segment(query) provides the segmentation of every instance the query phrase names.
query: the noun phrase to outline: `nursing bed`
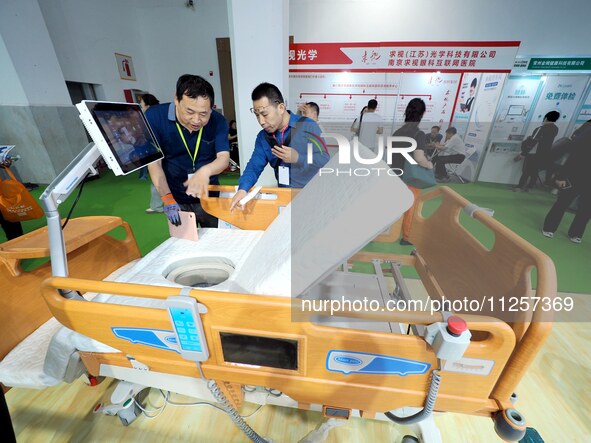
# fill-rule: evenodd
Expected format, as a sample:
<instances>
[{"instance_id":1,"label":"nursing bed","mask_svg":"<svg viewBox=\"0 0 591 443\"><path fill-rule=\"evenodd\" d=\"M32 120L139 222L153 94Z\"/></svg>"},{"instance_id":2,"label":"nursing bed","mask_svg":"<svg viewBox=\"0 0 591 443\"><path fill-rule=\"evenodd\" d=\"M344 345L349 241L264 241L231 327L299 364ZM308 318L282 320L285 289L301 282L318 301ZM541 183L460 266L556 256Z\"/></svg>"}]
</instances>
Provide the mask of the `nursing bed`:
<instances>
[{"instance_id":1,"label":"nursing bed","mask_svg":"<svg viewBox=\"0 0 591 443\"><path fill-rule=\"evenodd\" d=\"M104 281L100 280L119 263L103 266L94 274L74 272L75 239L64 238L71 272L68 277L50 277L39 288L53 318L63 326L48 341L44 369L61 353L68 357L78 352L88 372L121 380L109 403L96 409L117 416L127 425L136 417L134 396L148 386L219 402L250 439L265 442L236 413L244 401L318 410L333 421L358 416L415 425L423 442L442 441L436 429L429 425L432 412L454 412L492 417L497 433L506 440L517 441L525 434L525 418L512 407L516 388L551 330L551 319L541 306L506 317L498 302L509 297L555 297L556 274L551 259L447 187L437 188L418 197L410 239L416 248L412 255L370 252L361 250L375 239L398 239L402 214L413 204L413 196L398 177L380 174L365 177L331 175L314 177L301 192L266 188L241 211L228 211L233 189L222 187L220 196L201 200L205 210L240 229L200 229L197 242L172 237L136 262L137 247L126 245L122 254L106 241L97 257L112 257L129 264ZM193 321L202 322L203 332L196 340L209 351L203 359L190 360L170 306L179 299L194 307ZM417 309L400 270L404 267L414 268L431 301L484 300L478 310ZM488 230L495 241L485 245L462 225L465 215ZM352 263L369 263L373 273L352 272ZM18 277L14 271L11 297L17 297ZM350 309L366 300L373 309ZM10 378L0 363L0 382ZM327 167L339 168L335 156ZM109 231L106 218L99 234ZM10 260L1 262L10 271Z\"/></svg>"}]
</instances>

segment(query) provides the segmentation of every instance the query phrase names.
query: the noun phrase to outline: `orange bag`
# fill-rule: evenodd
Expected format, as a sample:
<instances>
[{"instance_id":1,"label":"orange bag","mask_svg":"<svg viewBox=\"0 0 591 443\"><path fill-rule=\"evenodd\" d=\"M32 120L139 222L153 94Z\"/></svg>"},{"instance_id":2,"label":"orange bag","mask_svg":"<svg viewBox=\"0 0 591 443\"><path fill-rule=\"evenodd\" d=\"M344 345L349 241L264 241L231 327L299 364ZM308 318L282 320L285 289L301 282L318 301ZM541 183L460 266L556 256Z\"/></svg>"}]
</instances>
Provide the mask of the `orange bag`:
<instances>
[{"instance_id":1,"label":"orange bag","mask_svg":"<svg viewBox=\"0 0 591 443\"><path fill-rule=\"evenodd\" d=\"M18 222L26 220L36 219L41 217L45 214L36 200L29 192L22 183L19 182L9 168L4 168L11 178L3 181L0 177L0 211L5 219L12 222Z\"/></svg>"}]
</instances>

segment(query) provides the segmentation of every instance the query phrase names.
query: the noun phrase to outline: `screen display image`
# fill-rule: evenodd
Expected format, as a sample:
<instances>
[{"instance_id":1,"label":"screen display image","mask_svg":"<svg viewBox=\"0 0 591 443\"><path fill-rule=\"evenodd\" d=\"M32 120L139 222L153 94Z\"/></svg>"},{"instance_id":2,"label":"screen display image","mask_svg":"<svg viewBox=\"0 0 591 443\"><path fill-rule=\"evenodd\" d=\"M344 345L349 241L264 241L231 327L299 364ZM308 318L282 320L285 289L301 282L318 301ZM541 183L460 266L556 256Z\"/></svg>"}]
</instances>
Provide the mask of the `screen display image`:
<instances>
[{"instance_id":1,"label":"screen display image","mask_svg":"<svg viewBox=\"0 0 591 443\"><path fill-rule=\"evenodd\" d=\"M87 102L88 107L102 134L116 158L123 172L127 173L144 166L163 157L159 146L138 104Z\"/></svg>"},{"instance_id":2,"label":"screen display image","mask_svg":"<svg viewBox=\"0 0 591 443\"><path fill-rule=\"evenodd\" d=\"M510 116L519 116L523 115L524 107L523 105L511 105L508 110L507 115Z\"/></svg>"}]
</instances>

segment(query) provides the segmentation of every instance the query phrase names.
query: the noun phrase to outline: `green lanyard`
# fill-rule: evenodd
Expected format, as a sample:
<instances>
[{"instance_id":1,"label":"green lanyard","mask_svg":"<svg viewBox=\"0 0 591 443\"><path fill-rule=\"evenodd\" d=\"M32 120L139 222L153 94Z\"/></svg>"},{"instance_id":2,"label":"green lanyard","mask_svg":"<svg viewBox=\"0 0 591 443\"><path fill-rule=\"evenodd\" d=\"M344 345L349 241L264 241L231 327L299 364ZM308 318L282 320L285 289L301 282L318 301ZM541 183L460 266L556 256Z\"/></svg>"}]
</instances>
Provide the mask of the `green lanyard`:
<instances>
[{"instance_id":1,"label":"green lanyard","mask_svg":"<svg viewBox=\"0 0 591 443\"><path fill-rule=\"evenodd\" d=\"M176 126L180 136L190 157L192 160L193 169L195 167L195 163L197 155L200 145L203 128L203 126L199 131L194 153L192 155L189 149L186 141L181 129L180 125L176 121Z\"/></svg>"}]
</instances>

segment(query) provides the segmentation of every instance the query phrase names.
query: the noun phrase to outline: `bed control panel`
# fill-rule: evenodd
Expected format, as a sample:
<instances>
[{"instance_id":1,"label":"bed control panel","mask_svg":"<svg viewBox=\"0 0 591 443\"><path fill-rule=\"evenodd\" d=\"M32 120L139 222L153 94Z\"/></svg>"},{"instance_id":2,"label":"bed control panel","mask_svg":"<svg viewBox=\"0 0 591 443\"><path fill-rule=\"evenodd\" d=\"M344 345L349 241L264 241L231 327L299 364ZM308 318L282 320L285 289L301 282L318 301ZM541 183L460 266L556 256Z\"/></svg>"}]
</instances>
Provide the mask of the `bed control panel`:
<instances>
[{"instance_id":1,"label":"bed control panel","mask_svg":"<svg viewBox=\"0 0 591 443\"><path fill-rule=\"evenodd\" d=\"M199 313L197 301L194 298L185 296L172 296L167 298L166 305L176 338L179 350L183 358L193 361L206 361L209 357L208 348Z\"/></svg>"}]
</instances>

